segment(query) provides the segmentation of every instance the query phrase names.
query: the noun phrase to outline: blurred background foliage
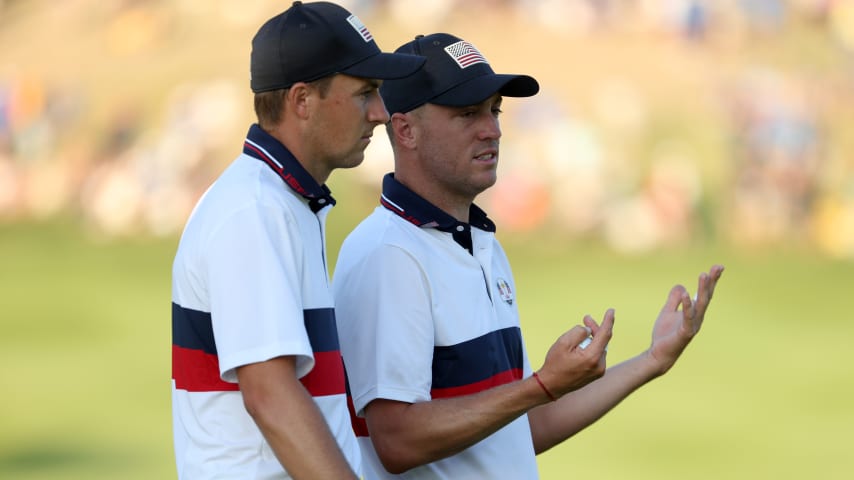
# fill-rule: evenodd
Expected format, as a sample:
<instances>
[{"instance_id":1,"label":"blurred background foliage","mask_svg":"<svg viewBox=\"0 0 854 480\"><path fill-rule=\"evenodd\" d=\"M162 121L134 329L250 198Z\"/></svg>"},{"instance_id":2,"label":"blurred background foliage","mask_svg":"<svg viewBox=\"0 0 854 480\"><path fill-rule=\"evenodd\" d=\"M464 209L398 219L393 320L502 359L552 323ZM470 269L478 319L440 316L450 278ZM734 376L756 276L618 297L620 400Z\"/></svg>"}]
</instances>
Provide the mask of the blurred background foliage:
<instances>
[{"instance_id":1,"label":"blurred background foliage","mask_svg":"<svg viewBox=\"0 0 854 480\"><path fill-rule=\"evenodd\" d=\"M728 265L709 326L674 372L644 389L594 427L540 458L544 478L803 478L847 478L854 469L849 449L854 431L851 300L854 245L854 2L846 0L349 0L340 2L362 18L383 50L392 50L419 33L447 31L476 44L498 72L531 74L541 82L537 97L504 101L500 181L477 201L495 218L514 265L531 361L537 364L555 337L588 312L599 318L606 307L617 307L618 326L609 361L619 361L643 349L654 317L670 286L678 282L695 289L695 275L717 261ZM63 0L0 0L0 327L0 378L8 391L0 400L0 478L173 478L169 404L169 269L179 233L196 199L238 152L253 115L248 81L250 41L259 24L291 3L266 0ZM388 143L379 128L361 168L336 172L329 183L340 203L330 217L330 266L344 235L377 204L380 177L393 167Z\"/></svg>"},{"instance_id":2,"label":"blurred background foliage","mask_svg":"<svg viewBox=\"0 0 854 480\"><path fill-rule=\"evenodd\" d=\"M547 232L568 238L601 240L617 251L640 252L699 242L718 242L748 248L791 245L839 258L854 257L854 195L852 50L854 46L854 7L847 1L797 0L547 0L409 1L353 0L343 3L362 16L382 48L390 50L417 34L448 30L477 44L498 71L528 73L541 80L542 92L532 99L505 101L501 181L481 201L507 232ZM0 220L70 215L101 235L176 235L198 195L234 156L253 115L248 80L249 42L258 25L289 2L223 0L127 1L98 2L82 0L53 2L2 0L0 8ZM364 167L342 175L336 184L364 186L356 194L376 195L379 177L392 166L384 135L377 135Z\"/></svg>"}]
</instances>

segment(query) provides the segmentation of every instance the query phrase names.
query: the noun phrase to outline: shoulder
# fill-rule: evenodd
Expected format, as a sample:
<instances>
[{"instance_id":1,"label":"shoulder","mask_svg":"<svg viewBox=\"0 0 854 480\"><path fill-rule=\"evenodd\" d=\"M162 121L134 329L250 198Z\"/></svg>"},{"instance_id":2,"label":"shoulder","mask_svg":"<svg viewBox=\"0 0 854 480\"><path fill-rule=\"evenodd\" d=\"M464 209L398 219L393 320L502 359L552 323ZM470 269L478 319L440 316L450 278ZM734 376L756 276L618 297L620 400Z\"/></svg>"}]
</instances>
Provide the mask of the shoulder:
<instances>
[{"instance_id":1,"label":"shoulder","mask_svg":"<svg viewBox=\"0 0 854 480\"><path fill-rule=\"evenodd\" d=\"M361 222L355 228L345 239L341 247L338 258L339 264L350 264L368 260L374 261L392 252L392 256L397 254L410 255L417 258L422 254L418 244L423 243L423 236L428 234L423 229L403 219L380 206Z\"/></svg>"},{"instance_id":2,"label":"shoulder","mask_svg":"<svg viewBox=\"0 0 854 480\"><path fill-rule=\"evenodd\" d=\"M242 155L229 165L198 201L188 220L182 236L182 243L191 242L198 248L204 249L214 243L230 242L276 236L282 240L292 238L298 241L303 226L309 221L314 228L315 216L299 197L288 188L269 168L252 158Z\"/></svg>"}]
</instances>

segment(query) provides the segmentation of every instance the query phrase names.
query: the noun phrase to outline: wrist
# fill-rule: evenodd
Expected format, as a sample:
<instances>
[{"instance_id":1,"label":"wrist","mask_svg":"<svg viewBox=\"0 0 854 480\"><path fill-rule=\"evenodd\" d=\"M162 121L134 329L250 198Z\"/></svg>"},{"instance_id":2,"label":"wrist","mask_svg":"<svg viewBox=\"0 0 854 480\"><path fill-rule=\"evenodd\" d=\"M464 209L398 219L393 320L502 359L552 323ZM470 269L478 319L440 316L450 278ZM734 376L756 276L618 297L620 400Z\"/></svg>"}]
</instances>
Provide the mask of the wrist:
<instances>
[{"instance_id":1,"label":"wrist","mask_svg":"<svg viewBox=\"0 0 854 480\"><path fill-rule=\"evenodd\" d=\"M652 347L643 353L640 357L643 365L643 370L646 377L651 380L663 375L669 370L669 366L654 354Z\"/></svg>"},{"instance_id":2,"label":"wrist","mask_svg":"<svg viewBox=\"0 0 854 480\"><path fill-rule=\"evenodd\" d=\"M553 402L557 400L556 396L552 393L550 389L546 386L538 374L538 372L534 372L532 376L536 381L539 385L539 386L548 398L549 400Z\"/></svg>"}]
</instances>

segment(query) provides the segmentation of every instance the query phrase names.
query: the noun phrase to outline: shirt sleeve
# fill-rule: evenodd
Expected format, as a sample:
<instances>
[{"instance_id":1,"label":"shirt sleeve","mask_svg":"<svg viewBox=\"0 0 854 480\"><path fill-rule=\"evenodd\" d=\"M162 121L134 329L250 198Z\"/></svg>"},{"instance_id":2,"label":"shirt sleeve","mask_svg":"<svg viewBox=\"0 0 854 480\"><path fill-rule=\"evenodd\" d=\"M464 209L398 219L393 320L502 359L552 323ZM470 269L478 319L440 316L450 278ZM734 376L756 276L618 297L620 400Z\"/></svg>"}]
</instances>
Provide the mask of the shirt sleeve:
<instances>
[{"instance_id":1,"label":"shirt sleeve","mask_svg":"<svg viewBox=\"0 0 854 480\"><path fill-rule=\"evenodd\" d=\"M311 346L304 325L300 275L302 267L301 240L295 220L280 206L255 203L234 211L212 234L206 244L207 270L213 329L220 365L220 373L224 381L237 382L235 368L248 364L260 362L284 355L297 355L297 373L300 378L310 371L314 363Z\"/></svg>"},{"instance_id":2,"label":"shirt sleeve","mask_svg":"<svg viewBox=\"0 0 854 480\"><path fill-rule=\"evenodd\" d=\"M333 284L341 348L356 412L361 416L366 405L375 399L380 398L412 403L430 399L432 363L434 339L429 282L420 263L409 253L396 246L381 244L356 261L344 257L346 268L336 272ZM342 249L341 256L351 255L346 249Z\"/></svg>"}]
</instances>

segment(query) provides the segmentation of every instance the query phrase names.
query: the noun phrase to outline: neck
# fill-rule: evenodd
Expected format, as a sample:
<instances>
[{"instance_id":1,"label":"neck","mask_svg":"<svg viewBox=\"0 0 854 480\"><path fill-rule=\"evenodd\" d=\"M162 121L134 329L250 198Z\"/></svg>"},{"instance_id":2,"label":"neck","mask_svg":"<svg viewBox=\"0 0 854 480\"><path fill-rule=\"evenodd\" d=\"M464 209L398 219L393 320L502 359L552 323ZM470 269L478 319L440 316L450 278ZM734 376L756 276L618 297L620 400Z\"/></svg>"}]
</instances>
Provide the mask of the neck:
<instances>
[{"instance_id":1,"label":"neck","mask_svg":"<svg viewBox=\"0 0 854 480\"><path fill-rule=\"evenodd\" d=\"M294 129L289 129L282 123L275 128L270 130L264 128L267 132L285 146L302 166L314 179L320 185L325 184L331 173L317 158L310 150L306 148L298 132Z\"/></svg>"},{"instance_id":2,"label":"neck","mask_svg":"<svg viewBox=\"0 0 854 480\"><path fill-rule=\"evenodd\" d=\"M420 181L418 177L407 173L403 171L395 171L395 179L402 184L432 204L453 217L460 222L469 223L469 218L470 208L475 198L462 197L454 195L437 187L438 183L431 181Z\"/></svg>"}]
</instances>

